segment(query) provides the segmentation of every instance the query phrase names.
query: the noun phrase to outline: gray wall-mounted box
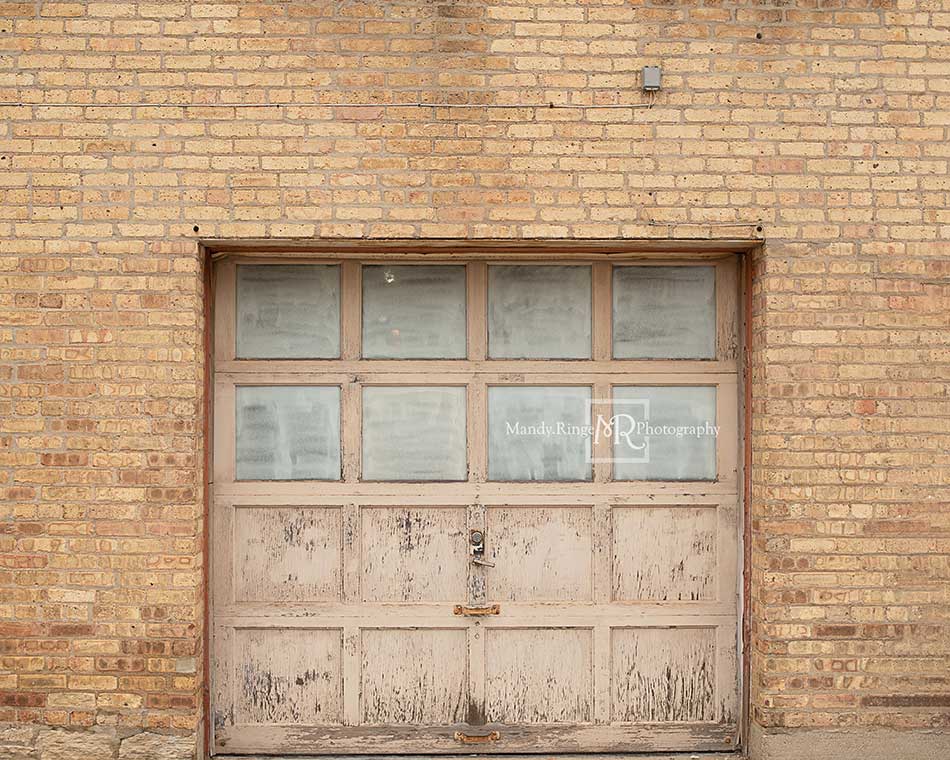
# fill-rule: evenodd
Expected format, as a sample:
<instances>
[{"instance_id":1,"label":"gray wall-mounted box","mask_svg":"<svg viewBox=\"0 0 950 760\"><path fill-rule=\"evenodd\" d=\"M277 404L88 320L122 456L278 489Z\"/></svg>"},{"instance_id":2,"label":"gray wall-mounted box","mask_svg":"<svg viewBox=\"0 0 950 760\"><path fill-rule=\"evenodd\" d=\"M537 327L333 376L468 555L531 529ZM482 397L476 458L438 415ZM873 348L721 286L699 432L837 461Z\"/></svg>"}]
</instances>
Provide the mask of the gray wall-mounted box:
<instances>
[{"instance_id":1,"label":"gray wall-mounted box","mask_svg":"<svg viewBox=\"0 0 950 760\"><path fill-rule=\"evenodd\" d=\"M659 66L644 66L642 72L642 89L646 91L658 91L661 87L661 70Z\"/></svg>"}]
</instances>

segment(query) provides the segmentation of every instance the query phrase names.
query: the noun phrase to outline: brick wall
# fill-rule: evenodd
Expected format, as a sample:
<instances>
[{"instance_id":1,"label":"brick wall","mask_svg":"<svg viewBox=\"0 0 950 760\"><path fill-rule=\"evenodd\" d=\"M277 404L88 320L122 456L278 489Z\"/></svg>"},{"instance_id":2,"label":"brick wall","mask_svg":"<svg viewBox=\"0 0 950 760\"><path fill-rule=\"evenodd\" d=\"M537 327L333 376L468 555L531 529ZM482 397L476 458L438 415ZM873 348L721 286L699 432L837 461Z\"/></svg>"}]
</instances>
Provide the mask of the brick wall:
<instances>
[{"instance_id":1,"label":"brick wall","mask_svg":"<svg viewBox=\"0 0 950 760\"><path fill-rule=\"evenodd\" d=\"M914 741L950 724L948 585L950 578L950 333L950 140L950 4L945 0L849 0L795 3L484 0L380 2L8 2L0 4L0 102L0 143L0 720L15 724L0 735L0 748L43 758L188 756L199 727L201 702L203 291L200 240L218 238L764 238L754 274L752 718L757 730L858 727L915 730ZM644 64L662 65L664 86L653 102L637 88ZM290 104L282 107L214 107L233 102Z\"/></svg>"}]
</instances>

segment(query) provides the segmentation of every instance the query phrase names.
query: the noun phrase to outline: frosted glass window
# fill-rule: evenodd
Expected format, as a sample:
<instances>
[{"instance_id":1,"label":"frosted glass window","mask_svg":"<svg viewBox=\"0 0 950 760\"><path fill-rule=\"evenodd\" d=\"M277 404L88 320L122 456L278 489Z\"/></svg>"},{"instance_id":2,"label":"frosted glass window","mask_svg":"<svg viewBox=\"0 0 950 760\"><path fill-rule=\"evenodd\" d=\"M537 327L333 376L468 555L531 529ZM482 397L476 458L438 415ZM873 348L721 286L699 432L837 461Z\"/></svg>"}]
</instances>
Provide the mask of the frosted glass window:
<instances>
[{"instance_id":1,"label":"frosted glass window","mask_svg":"<svg viewBox=\"0 0 950 760\"><path fill-rule=\"evenodd\" d=\"M590 387L548 387L532 386L504 387L498 386L488 388L489 439L488 466L490 480L511 481L582 481L591 479L591 441L589 433L591 391Z\"/></svg>"},{"instance_id":2,"label":"frosted glass window","mask_svg":"<svg viewBox=\"0 0 950 760\"><path fill-rule=\"evenodd\" d=\"M494 358L567 359L591 358L591 270L589 266L489 265L488 291L489 357Z\"/></svg>"},{"instance_id":3,"label":"frosted glass window","mask_svg":"<svg viewBox=\"0 0 950 760\"><path fill-rule=\"evenodd\" d=\"M708 359L715 358L716 338L715 267L710 266L616 266L613 270L613 356L620 359L681 358Z\"/></svg>"},{"instance_id":4,"label":"frosted glass window","mask_svg":"<svg viewBox=\"0 0 950 760\"><path fill-rule=\"evenodd\" d=\"M466 354L466 287L464 266L435 266L419 265L379 266L362 266L363 296L363 358L421 359L436 358L464 358Z\"/></svg>"},{"instance_id":5,"label":"frosted glass window","mask_svg":"<svg viewBox=\"0 0 950 760\"><path fill-rule=\"evenodd\" d=\"M241 358L337 358L340 354L340 316L339 267L335 265L241 265L237 266L236 297L236 357Z\"/></svg>"},{"instance_id":6,"label":"frosted glass window","mask_svg":"<svg viewBox=\"0 0 950 760\"><path fill-rule=\"evenodd\" d=\"M340 389L335 386L245 386L236 388L236 476L238 480L339 480L341 476L340 449Z\"/></svg>"},{"instance_id":7,"label":"frosted glass window","mask_svg":"<svg viewBox=\"0 0 950 760\"><path fill-rule=\"evenodd\" d=\"M717 426L716 413L716 387L707 386L645 387L641 386L624 386L613 389L613 412L618 426L614 432L614 480L715 480L717 473L716 462ZM631 433L627 436L621 436L626 431Z\"/></svg>"},{"instance_id":8,"label":"frosted glass window","mask_svg":"<svg viewBox=\"0 0 950 760\"><path fill-rule=\"evenodd\" d=\"M466 393L463 387L428 386L424 387L364 387L362 423L362 476L364 480L389 480L402 481L431 480L446 481L465 480L467 476L466 437Z\"/></svg>"}]
</instances>

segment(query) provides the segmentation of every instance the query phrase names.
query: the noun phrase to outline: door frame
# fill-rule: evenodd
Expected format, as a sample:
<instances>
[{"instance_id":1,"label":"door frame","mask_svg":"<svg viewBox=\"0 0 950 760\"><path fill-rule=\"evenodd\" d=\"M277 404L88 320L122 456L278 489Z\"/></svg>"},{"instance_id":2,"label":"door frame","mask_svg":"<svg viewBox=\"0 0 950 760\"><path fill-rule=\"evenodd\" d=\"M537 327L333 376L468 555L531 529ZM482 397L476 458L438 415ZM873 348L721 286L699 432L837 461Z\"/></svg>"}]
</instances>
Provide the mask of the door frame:
<instances>
[{"instance_id":1,"label":"door frame","mask_svg":"<svg viewBox=\"0 0 950 760\"><path fill-rule=\"evenodd\" d=\"M750 716L751 630L751 470L752 380L751 376L753 308L752 294L756 259L761 255L762 239L717 237L719 230L708 228L709 237L688 239L612 240L489 240L482 241L435 239L380 240L346 239L324 241L257 239L204 239L198 241L199 273L203 287L203 319L202 492L202 510L200 530L202 619L198 758L238 758L241 756L213 753L213 727L211 717L211 638L213 611L211 588L211 508L213 497L215 290L215 262L232 255L244 258L325 261L329 259L351 259L389 263L404 261L451 261L455 252L461 261L477 258L496 263L556 259L563 263L600 260L634 262L660 259L666 261L677 255L695 262L719 259L730 254L737 256L737 371L739 415L737 509L739 535L737 576L739 580L737 617L738 695L738 743L731 749L705 757L734 757L748 746ZM625 753L598 753L602 757L620 757Z\"/></svg>"}]
</instances>

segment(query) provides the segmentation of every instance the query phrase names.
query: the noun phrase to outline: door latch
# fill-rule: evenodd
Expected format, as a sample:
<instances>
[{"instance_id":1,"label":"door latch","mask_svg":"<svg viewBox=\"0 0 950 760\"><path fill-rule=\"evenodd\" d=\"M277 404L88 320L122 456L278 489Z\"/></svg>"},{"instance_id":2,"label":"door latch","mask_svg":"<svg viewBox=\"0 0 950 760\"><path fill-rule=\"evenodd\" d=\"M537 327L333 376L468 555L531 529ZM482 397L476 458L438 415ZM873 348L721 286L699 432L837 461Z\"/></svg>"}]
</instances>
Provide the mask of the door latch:
<instances>
[{"instance_id":1,"label":"door latch","mask_svg":"<svg viewBox=\"0 0 950 760\"><path fill-rule=\"evenodd\" d=\"M475 529L470 532L470 538L471 560L473 564L486 567L495 567L495 564L485 559L485 535L483 531Z\"/></svg>"}]
</instances>

